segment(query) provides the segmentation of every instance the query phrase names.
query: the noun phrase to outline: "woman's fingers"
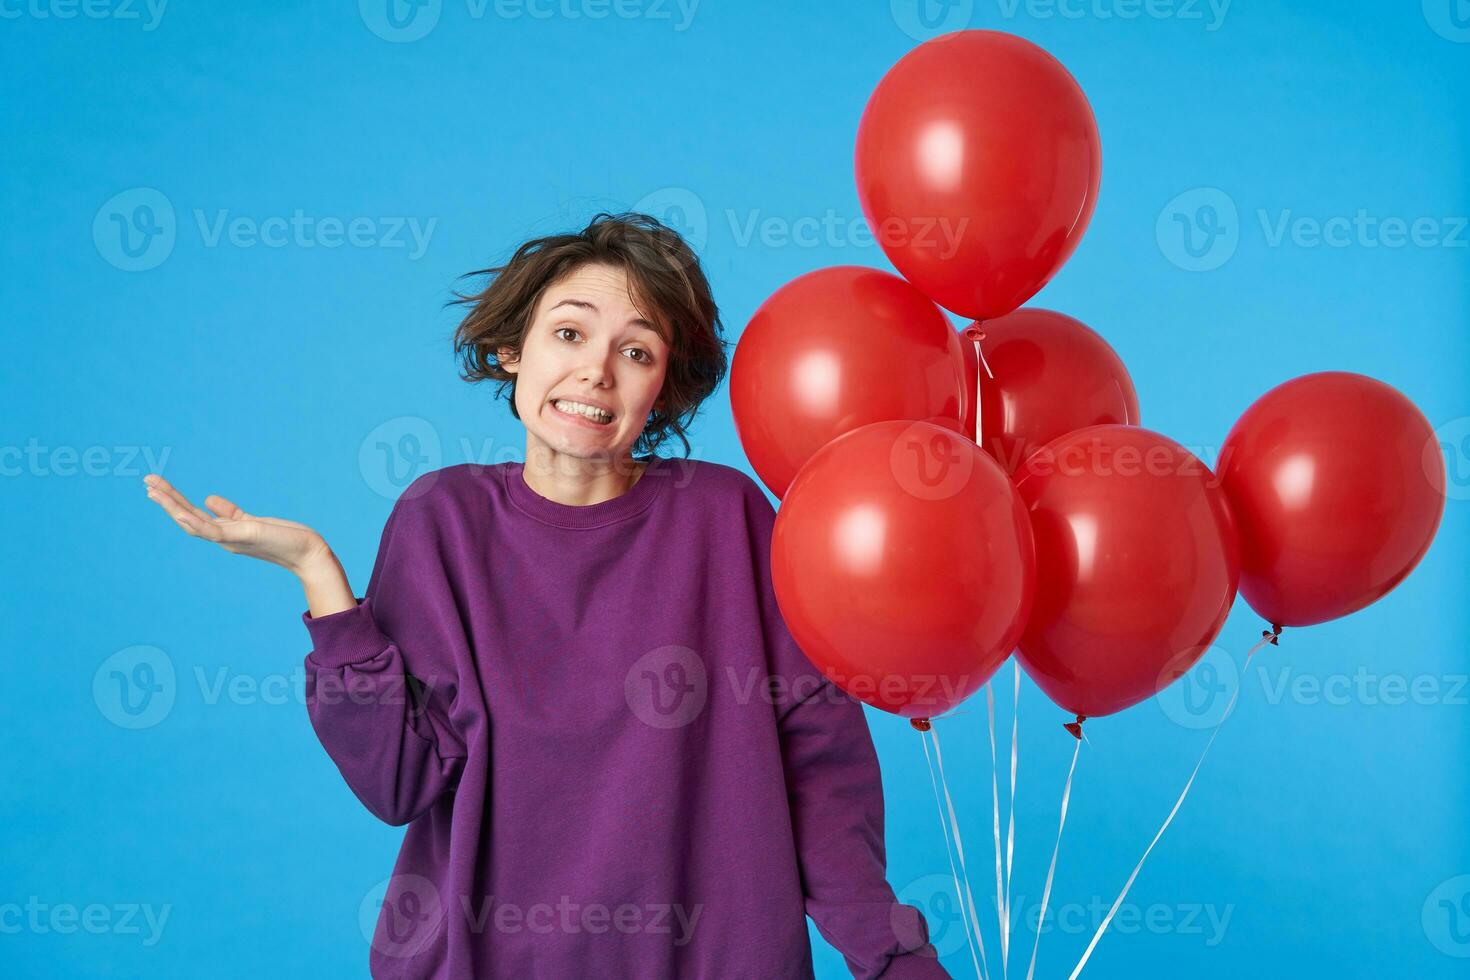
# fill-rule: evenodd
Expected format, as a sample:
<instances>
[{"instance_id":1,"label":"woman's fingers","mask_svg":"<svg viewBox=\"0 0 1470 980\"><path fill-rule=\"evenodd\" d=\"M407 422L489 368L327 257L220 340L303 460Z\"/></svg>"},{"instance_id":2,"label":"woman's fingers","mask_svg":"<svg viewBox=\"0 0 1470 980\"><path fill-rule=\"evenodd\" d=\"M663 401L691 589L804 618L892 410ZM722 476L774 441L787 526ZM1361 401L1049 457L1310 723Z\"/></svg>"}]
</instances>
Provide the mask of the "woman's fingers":
<instances>
[{"instance_id":1,"label":"woman's fingers","mask_svg":"<svg viewBox=\"0 0 1470 980\"><path fill-rule=\"evenodd\" d=\"M231 501L217 494L211 494L205 498L204 503L214 514L221 518L229 520L242 520L250 516L239 507Z\"/></svg>"},{"instance_id":2,"label":"woman's fingers","mask_svg":"<svg viewBox=\"0 0 1470 980\"><path fill-rule=\"evenodd\" d=\"M219 519L230 520L245 520L251 516L233 502L217 494L210 494L204 501L208 511L194 505L180 492L160 476L152 474L145 477L145 482L154 490L160 491L178 506L197 519L198 523L211 525Z\"/></svg>"},{"instance_id":3,"label":"woman's fingers","mask_svg":"<svg viewBox=\"0 0 1470 980\"><path fill-rule=\"evenodd\" d=\"M189 508L179 505L176 499L155 488L149 488L147 496L153 500L177 523L190 534L214 540L219 540L219 528L211 521L203 521Z\"/></svg>"},{"instance_id":4,"label":"woman's fingers","mask_svg":"<svg viewBox=\"0 0 1470 980\"><path fill-rule=\"evenodd\" d=\"M200 510L192 505L159 476L151 480L144 478L148 485L147 496L155 502L189 534L219 543L230 540L234 537L229 526L221 526L215 517Z\"/></svg>"},{"instance_id":5,"label":"woman's fingers","mask_svg":"<svg viewBox=\"0 0 1470 980\"><path fill-rule=\"evenodd\" d=\"M185 509L200 522L208 522L213 520L214 516L190 503L186 497L163 478L155 474L149 474L143 478L145 483L150 489L150 497L153 497L155 492L161 495L160 504L165 500L171 500L177 508Z\"/></svg>"}]
</instances>

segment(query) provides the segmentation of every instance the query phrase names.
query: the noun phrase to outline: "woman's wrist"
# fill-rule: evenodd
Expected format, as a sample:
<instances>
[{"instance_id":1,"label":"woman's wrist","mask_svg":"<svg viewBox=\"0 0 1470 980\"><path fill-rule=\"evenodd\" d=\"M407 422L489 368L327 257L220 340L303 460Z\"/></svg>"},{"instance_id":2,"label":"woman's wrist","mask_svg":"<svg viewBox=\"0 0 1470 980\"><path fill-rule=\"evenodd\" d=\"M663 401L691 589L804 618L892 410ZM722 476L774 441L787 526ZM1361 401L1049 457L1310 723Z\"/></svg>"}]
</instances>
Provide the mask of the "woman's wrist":
<instances>
[{"instance_id":1,"label":"woman's wrist","mask_svg":"<svg viewBox=\"0 0 1470 980\"><path fill-rule=\"evenodd\" d=\"M358 604L342 566L331 549L324 546L321 550L314 553L293 570L301 582L312 618L319 618L341 611L353 608Z\"/></svg>"}]
</instances>

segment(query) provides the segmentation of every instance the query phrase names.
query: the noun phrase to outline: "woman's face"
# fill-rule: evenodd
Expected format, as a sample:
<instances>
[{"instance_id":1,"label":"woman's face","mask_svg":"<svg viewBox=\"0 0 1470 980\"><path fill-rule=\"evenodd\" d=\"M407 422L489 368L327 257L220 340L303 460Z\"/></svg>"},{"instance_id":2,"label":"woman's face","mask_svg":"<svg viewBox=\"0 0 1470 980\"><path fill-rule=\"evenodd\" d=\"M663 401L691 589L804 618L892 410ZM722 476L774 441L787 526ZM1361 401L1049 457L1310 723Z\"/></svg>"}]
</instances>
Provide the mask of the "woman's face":
<instances>
[{"instance_id":1,"label":"woman's face","mask_svg":"<svg viewBox=\"0 0 1470 980\"><path fill-rule=\"evenodd\" d=\"M591 262L576 269L549 286L540 297L518 361L501 362L506 371L516 374L515 405L528 434L527 458L542 445L557 454L589 460L621 461L628 457L658 399L667 370L669 348L633 304L623 268ZM612 420L588 418L562 399L608 410Z\"/></svg>"}]
</instances>

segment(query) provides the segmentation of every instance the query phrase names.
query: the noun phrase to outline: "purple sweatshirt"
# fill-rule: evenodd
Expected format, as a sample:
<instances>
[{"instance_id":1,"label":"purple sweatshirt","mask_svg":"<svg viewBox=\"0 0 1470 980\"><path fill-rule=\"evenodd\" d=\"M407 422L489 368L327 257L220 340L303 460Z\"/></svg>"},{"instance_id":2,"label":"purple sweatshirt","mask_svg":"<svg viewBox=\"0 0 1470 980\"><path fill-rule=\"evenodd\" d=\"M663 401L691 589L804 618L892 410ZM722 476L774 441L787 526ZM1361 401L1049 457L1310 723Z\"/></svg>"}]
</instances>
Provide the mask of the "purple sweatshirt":
<instances>
[{"instance_id":1,"label":"purple sweatshirt","mask_svg":"<svg viewBox=\"0 0 1470 980\"><path fill-rule=\"evenodd\" d=\"M623 978L794 979L814 976L806 915L860 978L945 978L919 910L899 903L885 878L884 814L878 761L860 704L828 683L795 644L780 615L770 580L769 551L775 512L762 490L739 469L712 462L655 458L628 492L600 503L575 507L540 496L523 479L521 463L455 465L425 474L405 490L387 520L369 584L357 607L315 619L302 612L314 648L306 658L307 710L318 737L356 796L378 819L408 828L379 912L368 958L374 978L565 980Z\"/></svg>"}]
</instances>

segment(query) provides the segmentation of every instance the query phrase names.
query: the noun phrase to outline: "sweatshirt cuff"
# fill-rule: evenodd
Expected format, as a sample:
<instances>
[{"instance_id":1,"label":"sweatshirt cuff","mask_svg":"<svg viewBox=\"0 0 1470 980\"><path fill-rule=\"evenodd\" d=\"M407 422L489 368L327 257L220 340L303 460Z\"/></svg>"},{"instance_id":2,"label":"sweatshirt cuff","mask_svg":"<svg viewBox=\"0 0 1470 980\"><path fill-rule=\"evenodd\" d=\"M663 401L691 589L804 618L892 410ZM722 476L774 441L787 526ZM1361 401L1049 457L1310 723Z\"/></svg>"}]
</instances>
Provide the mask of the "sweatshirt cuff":
<instances>
[{"instance_id":1,"label":"sweatshirt cuff","mask_svg":"<svg viewBox=\"0 0 1470 980\"><path fill-rule=\"evenodd\" d=\"M892 957L886 967L878 976L877 980L952 980L952 975L940 964L937 952L931 943L917 949Z\"/></svg>"},{"instance_id":2,"label":"sweatshirt cuff","mask_svg":"<svg viewBox=\"0 0 1470 980\"><path fill-rule=\"evenodd\" d=\"M322 667L339 667L368 660L382 653L392 642L377 626L371 614L371 597L361 597L356 606L320 617L311 617L309 609L302 612L301 618L311 638L313 648L308 657Z\"/></svg>"}]
</instances>

